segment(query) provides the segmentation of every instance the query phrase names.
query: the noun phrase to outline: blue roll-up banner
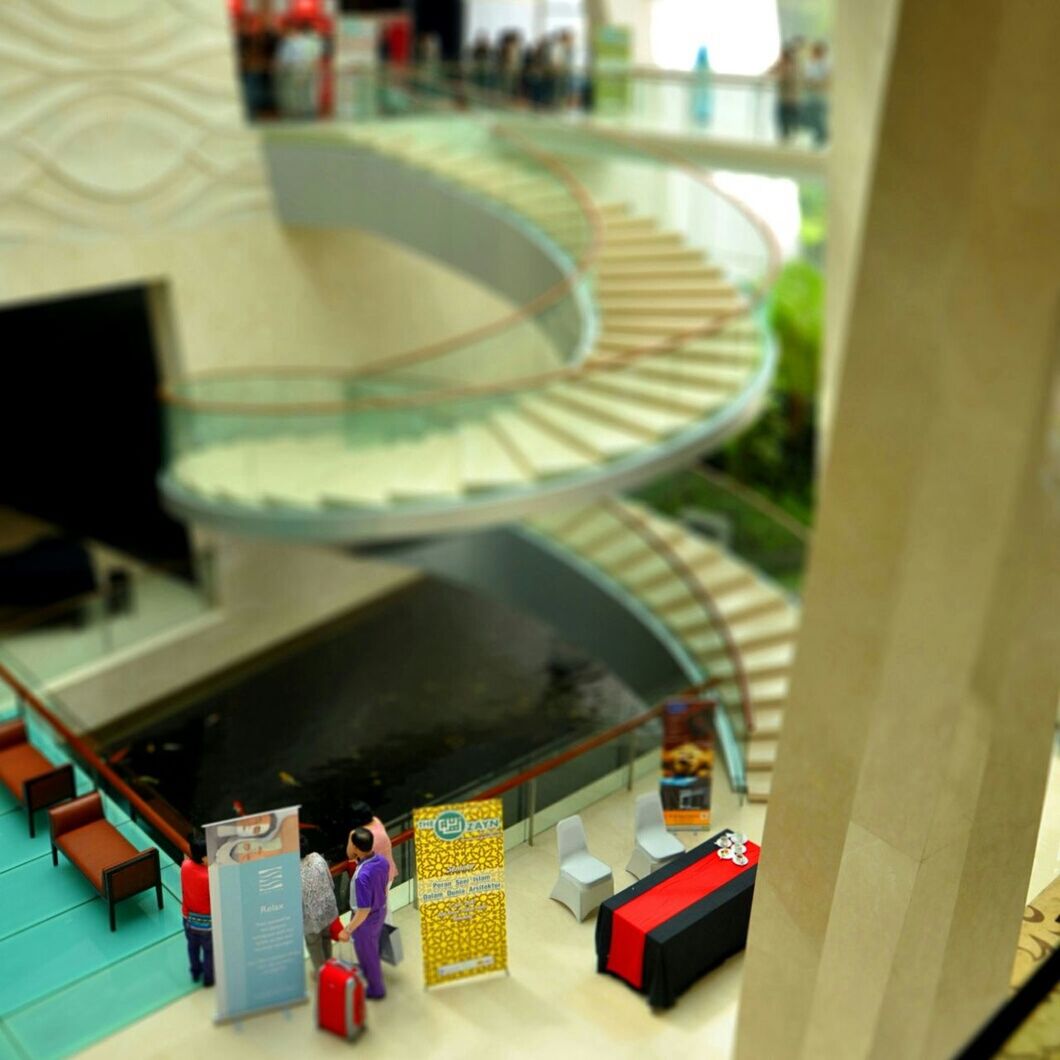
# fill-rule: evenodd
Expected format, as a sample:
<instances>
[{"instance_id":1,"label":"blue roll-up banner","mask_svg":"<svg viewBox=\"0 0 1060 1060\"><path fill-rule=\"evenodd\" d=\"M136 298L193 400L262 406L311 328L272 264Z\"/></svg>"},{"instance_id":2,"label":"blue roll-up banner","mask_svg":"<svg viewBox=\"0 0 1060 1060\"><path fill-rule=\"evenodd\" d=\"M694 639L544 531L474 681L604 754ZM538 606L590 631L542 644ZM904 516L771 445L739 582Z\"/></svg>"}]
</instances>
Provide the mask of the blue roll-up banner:
<instances>
[{"instance_id":1,"label":"blue roll-up banner","mask_svg":"<svg viewBox=\"0 0 1060 1060\"><path fill-rule=\"evenodd\" d=\"M298 806L205 825L208 858L218 1023L307 1001L303 940Z\"/></svg>"}]
</instances>

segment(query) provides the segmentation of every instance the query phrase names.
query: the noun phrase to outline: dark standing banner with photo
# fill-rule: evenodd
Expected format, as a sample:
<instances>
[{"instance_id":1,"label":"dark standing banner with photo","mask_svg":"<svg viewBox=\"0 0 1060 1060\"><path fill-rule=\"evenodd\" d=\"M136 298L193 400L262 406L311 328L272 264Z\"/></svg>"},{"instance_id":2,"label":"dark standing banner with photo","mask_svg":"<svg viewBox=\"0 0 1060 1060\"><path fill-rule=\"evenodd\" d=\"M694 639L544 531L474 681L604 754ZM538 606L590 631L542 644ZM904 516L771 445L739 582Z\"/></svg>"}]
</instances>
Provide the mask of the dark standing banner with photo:
<instances>
[{"instance_id":1,"label":"dark standing banner with photo","mask_svg":"<svg viewBox=\"0 0 1060 1060\"><path fill-rule=\"evenodd\" d=\"M712 704L701 701L672 700L663 705L663 724L662 774L660 781L660 790L666 827L672 829L700 829L708 827L711 821L711 795L715 739Z\"/></svg>"},{"instance_id":2,"label":"dark standing banner with photo","mask_svg":"<svg viewBox=\"0 0 1060 1060\"><path fill-rule=\"evenodd\" d=\"M217 1022L227 1021L307 1000L303 945L302 910L298 806L205 825L206 833L216 980Z\"/></svg>"}]
</instances>

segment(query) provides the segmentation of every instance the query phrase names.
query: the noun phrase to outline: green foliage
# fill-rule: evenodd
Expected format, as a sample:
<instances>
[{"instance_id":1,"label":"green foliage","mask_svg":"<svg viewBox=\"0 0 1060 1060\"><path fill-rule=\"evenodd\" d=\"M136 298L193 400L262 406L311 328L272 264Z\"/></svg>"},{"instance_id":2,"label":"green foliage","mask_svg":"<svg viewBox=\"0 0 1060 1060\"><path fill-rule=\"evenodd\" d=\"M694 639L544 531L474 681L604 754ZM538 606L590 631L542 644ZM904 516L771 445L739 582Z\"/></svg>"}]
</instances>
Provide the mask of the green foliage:
<instances>
[{"instance_id":1,"label":"green foliage","mask_svg":"<svg viewBox=\"0 0 1060 1060\"><path fill-rule=\"evenodd\" d=\"M777 280L770 298L769 321L777 337L781 351L776 386L780 394L793 395L811 403L816 395L823 327L823 278L818 270L806 262L794 261L785 266Z\"/></svg>"},{"instance_id":2,"label":"green foliage","mask_svg":"<svg viewBox=\"0 0 1060 1060\"><path fill-rule=\"evenodd\" d=\"M826 198L824 185L820 182L804 181L799 184L799 202L801 219L799 236L803 255L810 261L818 265L823 262L823 254L826 232Z\"/></svg>"},{"instance_id":3,"label":"green foliage","mask_svg":"<svg viewBox=\"0 0 1060 1060\"><path fill-rule=\"evenodd\" d=\"M823 327L823 279L819 270L806 261L795 261L787 263L777 280L769 301L769 320L779 346L780 359L774 390L768 405L754 426L727 445L711 462L731 476L768 497L808 526L813 508L813 496L816 399Z\"/></svg>"}]
</instances>

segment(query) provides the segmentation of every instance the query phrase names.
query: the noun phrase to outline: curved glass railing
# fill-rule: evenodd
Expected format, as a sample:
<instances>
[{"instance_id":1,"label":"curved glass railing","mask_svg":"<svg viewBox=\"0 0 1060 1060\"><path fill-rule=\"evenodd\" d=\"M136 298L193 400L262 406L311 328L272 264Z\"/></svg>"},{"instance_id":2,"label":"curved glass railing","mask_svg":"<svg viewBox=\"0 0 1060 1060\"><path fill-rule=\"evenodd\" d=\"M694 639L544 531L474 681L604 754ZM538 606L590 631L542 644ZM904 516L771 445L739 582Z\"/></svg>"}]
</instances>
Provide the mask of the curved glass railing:
<instances>
[{"instance_id":1,"label":"curved glass railing","mask_svg":"<svg viewBox=\"0 0 1060 1060\"><path fill-rule=\"evenodd\" d=\"M811 532L809 528L756 492L711 468L701 467L663 476L637 491L636 498L661 514L680 523L691 532L725 548L792 595L800 595L808 560Z\"/></svg>"},{"instance_id":2,"label":"curved glass railing","mask_svg":"<svg viewBox=\"0 0 1060 1060\"><path fill-rule=\"evenodd\" d=\"M467 253L466 244L475 234L469 230L468 201L479 214L491 214L522 234L552 261L547 280L535 290L520 282L523 296L510 308L475 322L471 327L419 344L380 351L359 362L355 372L363 377L387 373L387 391L443 385L475 374L481 379L494 380L581 361L592 338L591 284L602 224L591 199L567 167L514 132L496 133L455 113L453 104L428 101L408 119L373 128L370 136L357 135L342 127L323 125L294 129L280 127L267 131L268 143L349 151L360 148L389 159L394 167L410 167L443 183L448 194L432 198L431 212L420 217L422 245ZM374 193L380 216L401 208L389 186L373 188L350 187L350 198L364 201ZM312 356L299 357L299 370L322 378L349 373L344 366L314 364ZM227 368L213 377L235 379L260 374L260 365ZM513 203L518 196L531 197L537 210L517 209ZM505 298L503 282L497 292Z\"/></svg>"},{"instance_id":3,"label":"curved glass railing","mask_svg":"<svg viewBox=\"0 0 1060 1060\"><path fill-rule=\"evenodd\" d=\"M524 842L533 845L535 837L564 818L624 788L631 791L636 777L658 771L662 731L661 718L665 703L661 703L627 720L567 748L553 750L549 756L529 758L465 788L436 799L437 804L497 798L502 802L507 847ZM413 816L411 812L387 822L400 879L391 908L415 899L414 884L416 873ZM691 714L711 710L716 720L719 712L711 696L693 687L675 693L671 699L686 699Z\"/></svg>"},{"instance_id":4,"label":"curved glass railing","mask_svg":"<svg viewBox=\"0 0 1060 1060\"><path fill-rule=\"evenodd\" d=\"M577 362L545 365L516 354L518 328L541 330L541 315L564 311L558 302L508 328L412 351L386 353L350 369L299 365L203 373L171 381L161 392L167 408L170 467L163 484L180 507L228 505L235 513L264 506L297 519L299 512L417 507L431 512L513 499L541 489L543 475L505 426L531 396L589 384L626 398L633 385L620 374L661 357L651 404L683 404L674 363L704 357L703 342L717 359L718 401L702 414L659 431L632 430L643 442L618 451L581 446L586 458L546 472L550 490L573 490L613 472L626 485L641 481L665 459L673 462L719 442L750 421L761 405L776 363L763 320L752 315L780 260L777 244L760 218L715 186L709 176L660 149L603 160L592 153L563 159L564 188L588 188L592 202L614 204L621 217L643 222L666 262L662 274L628 263L639 237L626 238L617 258L603 245L591 273L584 276L600 326L590 355ZM402 140L405 129L413 152L402 157L440 179L474 184L476 153L495 136L479 128L469 134L467 153L458 148L470 123L452 120L435 124L418 119L386 127L379 150ZM461 480L460 457L480 427L498 441L517 469L503 482ZM411 479L388 492L385 482L341 489L345 467L379 465L378 479L391 475L381 450L403 444L416 467ZM610 152L605 133L593 133L584 140ZM533 202L511 207L534 218ZM519 145L518 135L501 131L501 137ZM570 216L588 216L576 202Z\"/></svg>"},{"instance_id":5,"label":"curved glass railing","mask_svg":"<svg viewBox=\"0 0 1060 1060\"><path fill-rule=\"evenodd\" d=\"M337 77L338 120L373 120L411 113L417 97L459 97L467 107L504 107L567 122L586 120L614 129L685 138L707 137L766 146L782 145L809 150L821 149L827 141L828 88L803 95L793 127L785 138L779 125L777 80L770 76L738 76L644 67L599 70L543 71L520 77L469 62L438 67L342 69Z\"/></svg>"},{"instance_id":6,"label":"curved glass railing","mask_svg":"<svg viewBox=\"0 0 1060 1060\"><path fill-rule=\"evenodd\" d=\"M723 651L735 695L719 696L715 724L719 745L734 792L747 792L746 768L742 742L755 727L751 699L741 659L724 618L710 594L685 559L647 518L634 507L615 500L606 500L575 513L572 520L522 526L519 530L621 603L664 645L691 681L706 694L726 683L713 677L698 660L696 650L685 640L682 629L694 629L697 640L709 635ZM667 614L657 613L643 594L636 591L635 583L643 574L663 575L676 591L668 596ZM570 536L569 527L581 525L587 516L592 520L589 538ZM672 625L671 616L680 615L681 629Z\"/></svg>"}]
</instances>

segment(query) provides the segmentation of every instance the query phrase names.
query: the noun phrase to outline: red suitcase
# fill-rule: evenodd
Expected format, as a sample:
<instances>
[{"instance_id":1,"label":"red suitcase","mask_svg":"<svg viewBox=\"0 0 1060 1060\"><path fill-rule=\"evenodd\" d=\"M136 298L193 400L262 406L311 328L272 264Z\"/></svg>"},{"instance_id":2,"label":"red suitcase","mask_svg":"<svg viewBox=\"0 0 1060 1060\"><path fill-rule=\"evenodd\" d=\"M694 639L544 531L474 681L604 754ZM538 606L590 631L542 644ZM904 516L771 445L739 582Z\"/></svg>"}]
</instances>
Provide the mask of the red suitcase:
<instances>
[{"instance_id":1,"label":"red suitcase","mask_svg":"<svg viewBox=\"0 0 1060 1060\"><path fill-rule=\"evenodd\" d=\"M330 958L320 970L317 995L317 1021L320 1028L351 1041L365 1030L365 985L357 967L350 963L336 958Z\"/></svg>"}]
</instances>

